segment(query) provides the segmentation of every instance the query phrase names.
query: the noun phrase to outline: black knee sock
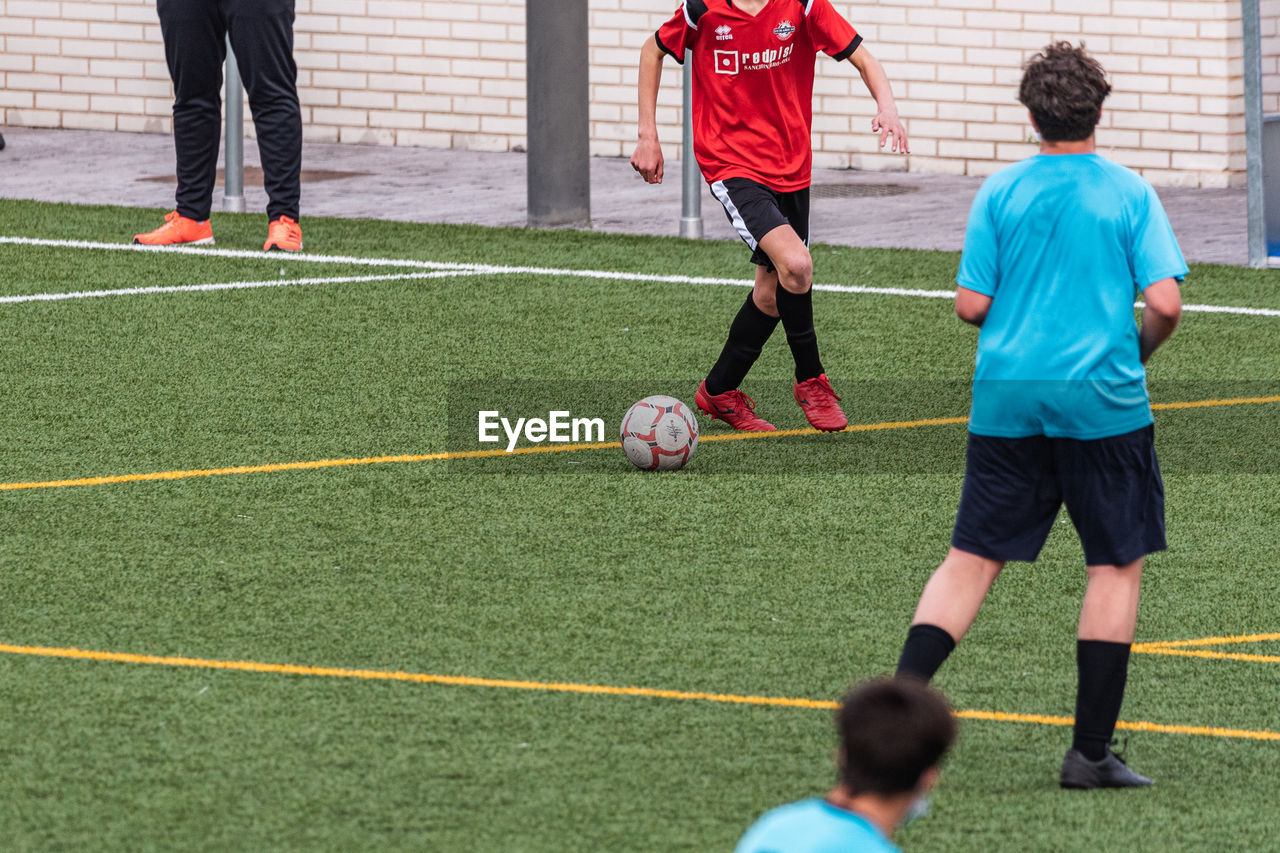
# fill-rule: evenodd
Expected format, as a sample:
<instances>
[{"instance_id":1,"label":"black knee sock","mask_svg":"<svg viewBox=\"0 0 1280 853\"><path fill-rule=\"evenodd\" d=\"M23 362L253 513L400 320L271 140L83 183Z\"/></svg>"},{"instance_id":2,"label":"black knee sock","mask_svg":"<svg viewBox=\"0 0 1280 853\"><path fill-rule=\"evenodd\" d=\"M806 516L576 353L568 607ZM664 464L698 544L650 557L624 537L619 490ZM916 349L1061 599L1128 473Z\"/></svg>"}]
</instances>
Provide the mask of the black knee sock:
<instances>
[{"instance_id":1,"label":"black knee sock","mask_svg":"<svg viewBox=\"0 0 1280 853\"><path fill-rule=\"evenodd\" d=\"M896 676L901 677L907 676L929 681L956 646L956 641L946 630L935 625L922 623L911 626L899 660Z\"/></svg>"},{"instance_id":2,"label":"black knee sock","mask_svg":"<svg viewBox=\"0 0 1280 853\"><path fill-rule=\"evenodd\" d=\"M1077 640L1078 688L1073 743L1073 747L1094 762L1105 757L1119 714L1127 678L1127 667L1131 644L1088 640Z\"/></svg>"},{"instance_id":3,"label":"black knee sock","mask_svg":"<svg viewBox=\"0 0 1280 853\"><path fill-rule=\"evenodd\" d=\"M730 326L728 339L717 361L706 379L707 393L714 396L737 388L761 353L763 347L779 322L779 318L767 315L756 306L752 294L748 294L747 299Z\"/></svg>"},{"instance_id":4,"label":"black knee sock","mask_svg":"<svg viewBox=\"0 0 1280 853\"><path fill-rule=\"evenodd\" d=\"M815 378L824 373L820 358L814 326L811 289L803 294L792 293L780 285L777 289L777 305L780 316L795 363L795 373L797 381Z\"/></svg>"}]
</instances>

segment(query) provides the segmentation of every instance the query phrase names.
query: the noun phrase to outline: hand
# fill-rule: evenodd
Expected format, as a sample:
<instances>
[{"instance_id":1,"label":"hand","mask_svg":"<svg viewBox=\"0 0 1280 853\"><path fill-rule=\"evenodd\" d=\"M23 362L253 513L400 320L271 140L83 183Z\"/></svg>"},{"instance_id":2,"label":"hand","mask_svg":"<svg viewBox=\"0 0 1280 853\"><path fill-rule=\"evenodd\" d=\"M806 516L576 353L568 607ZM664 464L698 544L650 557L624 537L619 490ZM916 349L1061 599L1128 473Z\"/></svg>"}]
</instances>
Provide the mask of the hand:
<instances>
[{"instance_id":1,"label":"hand","mask_svg":"<svg viewBox=\"0 0 1280 853\"><path fill-rule=\"evenodd\" d=\"M661 184L664 173L664 163L660 145L656 138L640 140L630 161L633 168L648 184Z\"/></svg>"},{"instance_id":2,"label":"hand","mask_svg":"<svg viewBox=\"0 0 1280 853\"><path fill-rule=\"evenodd\" d=\"M893 140L889 150L893 153L909 154L909 147L906 132L899 118L896 108L881 109L872 120L871 125L873 131L880 134L880 147L884 148L890 136Z\"/></svg>"}]
</instances>

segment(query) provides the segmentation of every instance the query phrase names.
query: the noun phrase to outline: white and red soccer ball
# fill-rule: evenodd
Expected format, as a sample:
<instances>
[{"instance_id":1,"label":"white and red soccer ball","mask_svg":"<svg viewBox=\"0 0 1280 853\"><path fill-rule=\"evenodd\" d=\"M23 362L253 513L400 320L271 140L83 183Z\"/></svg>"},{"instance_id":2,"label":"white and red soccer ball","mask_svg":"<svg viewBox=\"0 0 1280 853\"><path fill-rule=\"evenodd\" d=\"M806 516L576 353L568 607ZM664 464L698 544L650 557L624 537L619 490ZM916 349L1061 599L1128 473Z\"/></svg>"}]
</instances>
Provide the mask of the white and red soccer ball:
<instances>
[{"instance_id":1,"label":"white and red soccer ball","mask_svg":"<svg viewBox=\"0 0 1280 853\"><path fill-rule=\"evenodd\" d=\"M685 404L676 398L664 395L652 395L634 404L624 416L621 427L621 445L629 460L641 470L678 470L686 464L697 448L699 432L696 417Z\"/></svg>"}]
</instances>

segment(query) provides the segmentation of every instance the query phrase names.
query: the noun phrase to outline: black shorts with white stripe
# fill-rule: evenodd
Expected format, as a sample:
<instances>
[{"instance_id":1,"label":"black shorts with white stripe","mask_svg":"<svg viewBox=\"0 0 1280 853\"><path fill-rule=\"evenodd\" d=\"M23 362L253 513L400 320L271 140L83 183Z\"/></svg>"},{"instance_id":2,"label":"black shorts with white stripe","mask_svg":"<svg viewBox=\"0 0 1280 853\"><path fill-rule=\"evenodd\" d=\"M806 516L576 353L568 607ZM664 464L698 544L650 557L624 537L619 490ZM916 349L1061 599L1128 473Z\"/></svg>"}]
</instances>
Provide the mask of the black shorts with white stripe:
<instances>
[{"instance_id":1,"label":"black shorts with white stripe","mask_svg":"<svg viewBox=\"0 0 1280 853\"><path fill-rule=\"evenodd\" d=\"M790 225L805 244L809 242L810 192L809 187L791 192L780 192L746 178L734 177L712 183L710 189L723 206L730 221L740 236L753 251L752 262L772 272L775 268L768 256L759 246L760 239L780 225Z\"/></svg>"}]
</instances>

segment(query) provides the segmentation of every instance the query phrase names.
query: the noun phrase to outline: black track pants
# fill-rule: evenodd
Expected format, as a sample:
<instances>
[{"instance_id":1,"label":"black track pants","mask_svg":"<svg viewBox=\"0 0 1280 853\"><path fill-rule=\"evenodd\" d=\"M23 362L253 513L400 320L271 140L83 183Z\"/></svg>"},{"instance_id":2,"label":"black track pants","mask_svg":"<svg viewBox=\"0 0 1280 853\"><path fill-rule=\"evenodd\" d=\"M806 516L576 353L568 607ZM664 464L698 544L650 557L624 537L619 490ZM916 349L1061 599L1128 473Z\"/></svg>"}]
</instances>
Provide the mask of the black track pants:
<instances>
[{"instance_id":1,"label":"black track pants","mask_svg":"<svg viewBox=\"0 0 1280 853\"><path fill-rule=\"evenodd\" d=\"M230 40L246 90L258 139L270 220L280 216L299 217L302 122L296 87L297 70L293 55L294 0L156 0L167 60L176 95L173 111L178 185L175 204L180 215L201 221L209 218L221 135L220 96L226 36Z\"/></svg>"}]
</instances>

